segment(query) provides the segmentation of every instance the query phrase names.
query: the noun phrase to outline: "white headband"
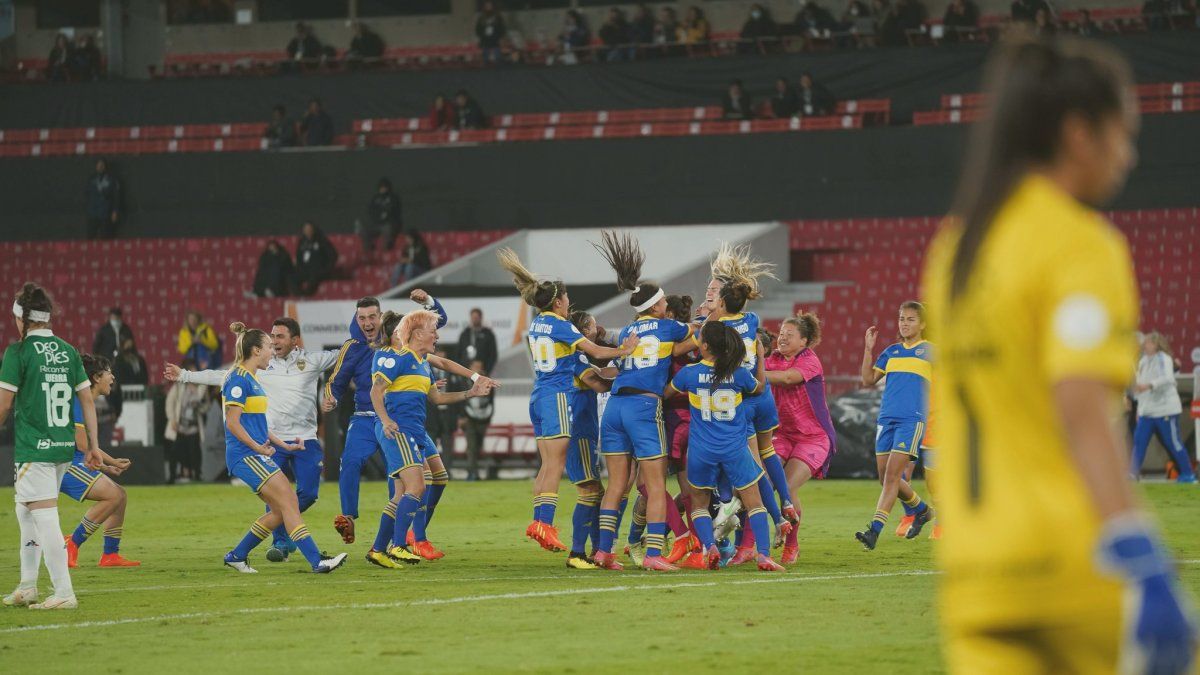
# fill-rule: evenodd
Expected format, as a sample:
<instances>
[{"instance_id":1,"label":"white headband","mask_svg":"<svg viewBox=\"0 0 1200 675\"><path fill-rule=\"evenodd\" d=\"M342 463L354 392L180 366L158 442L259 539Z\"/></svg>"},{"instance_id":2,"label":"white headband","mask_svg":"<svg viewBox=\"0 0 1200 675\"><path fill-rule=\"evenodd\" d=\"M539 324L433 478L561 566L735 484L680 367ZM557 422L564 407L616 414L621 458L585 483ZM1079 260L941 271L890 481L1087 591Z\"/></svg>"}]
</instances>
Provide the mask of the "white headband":
<instances>
[{"instance_id":1,"label":"white headband","mask_svg":"<svg viewBox=\"0 0 1200 675\"><path fill-rule=\"evenodd\" d=\"M28 320L39 323L46 323L50 321L51 317L50 313L48 312L37 310L30 310ZM24 320L24 312L22 307L18 302L14 301L13 312L16 317Z\"/></svg>"},{"instance_id":2,"label":"white headband","mask_svg":"<svg viewBox=\"0 0 1200 675\"><path fill-rule=\"evenodd\" d=\"M635 307L635 311L640 313L649 309L659 302L665 296L664 291L660 288L654 295L645 302ZM640 291L640 286L638 288Z\"/></svg>"}]
</instances>

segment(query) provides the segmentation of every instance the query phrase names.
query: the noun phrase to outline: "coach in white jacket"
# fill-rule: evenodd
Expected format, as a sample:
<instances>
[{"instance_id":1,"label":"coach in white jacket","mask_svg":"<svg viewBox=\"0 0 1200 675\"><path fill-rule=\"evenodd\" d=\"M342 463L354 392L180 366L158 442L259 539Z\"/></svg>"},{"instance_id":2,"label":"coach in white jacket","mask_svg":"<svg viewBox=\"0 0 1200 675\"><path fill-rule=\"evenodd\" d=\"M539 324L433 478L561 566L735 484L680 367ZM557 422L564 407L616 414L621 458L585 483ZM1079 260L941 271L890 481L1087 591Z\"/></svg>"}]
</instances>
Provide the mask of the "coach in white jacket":
<instances>
[{"instance_id":1,"label":"coach in white jacket","mask_svg":"<svg viewBox=\"0 0 1200 675\"><path fill-rule=\"evenodd\" d=\"M1135 478L1139 477L1150 440L1155 435L1172 456L1179 469L1178 483L1196 483L1197 479L1179 434L1179 417L1182 407L1175 381L1174 364L1166 339L1159 333L1153 332L1146 335L1142 344L1143 354L1139 360L1133 393L1137 403L1137 420L1134 433L1134 448L1130 473Z\"/></svg>"},{"instance_id":2,"label":"coach in white jacket","mask_svg":"<svg viewBox=\"0 0 1200 675\"><path fill-rule=\"evenodd\" d=\"M286 472L289 468L295 477L298 502L302 513L317 500L323 464L323 451L317 439L318 383L323 373L333 367L339 350L308 352L300 347L300 327L296 320L285 317L275 320L270 333L274 355L266 369L255 373L270 400L267 416L269 430L280 439L295 440L304 448L294 452L278 448L272 459ZM216 370L189 372L171 364L166 364L165 378L170 381L217 386L223 385L228 371ZM276 562L285 560L288 552L294 548L281 525L274 533L272 549L268 551L268 559Z\"/></svg>"}]
</instances>

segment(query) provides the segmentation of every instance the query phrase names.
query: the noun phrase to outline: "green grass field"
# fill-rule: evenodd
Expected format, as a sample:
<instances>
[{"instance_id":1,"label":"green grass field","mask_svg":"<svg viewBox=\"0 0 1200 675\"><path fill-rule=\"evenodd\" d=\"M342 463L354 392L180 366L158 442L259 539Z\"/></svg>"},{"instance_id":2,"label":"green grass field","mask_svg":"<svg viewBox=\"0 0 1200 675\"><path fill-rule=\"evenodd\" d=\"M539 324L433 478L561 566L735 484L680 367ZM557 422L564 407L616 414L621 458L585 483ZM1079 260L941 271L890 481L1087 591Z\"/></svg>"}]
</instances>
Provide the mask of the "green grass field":
<instances>
[{"instance_id":1,"label":"green grass field","mask_svg":"<svg viewBox=\"0 0 1200 675\"><path fill-rule=\"evenodd\" d=\"M103 672L380 671L491 671L581 672L611 667L656 672L754 671L781 667L821 673L940 672L930 540L884 539L874 553L864 552L851 535L870 515L878 486L870 482L826 481L805 487L800 562L786 574L768 575L749 567L673 574L582 572L565 569L562 556L544 552L522 537L529 513L529 482L452 483L431 527L431 539L447 551L446 559L401 570L383 570L363 561L385 496L382 483L365 484L358 542L345 548L330 526L339 506L335 484L324 484L321 499L305 516L321 548L352 553L345 567L328 576L311 575L299 555L283 565L264 561L265 545L251 556L259 575L241 575L222 567L221 560L259 512L259 502L243 488L203 485L131 489L123 553L144 563L140 569L94 568L100 553L99 535L83 548L74 578L80 609L42 614L19 608L0 611L0 670L6 673ZM1144 486L1181 561L1184 583L1195 593L1200 586L1200 520L1196 519L1197 489L1165 484ZM0 585L6 593L18 580L16 522L10 506L0 506ZM62 502L63 530L70 531L84 511L81 504ZM572 489L564 483L558 521L568 536ZM8 505L13 490L0 490L0 504ZM46 595L50 587L43 568L41 590Z\"/></svg>"}]
</instances>

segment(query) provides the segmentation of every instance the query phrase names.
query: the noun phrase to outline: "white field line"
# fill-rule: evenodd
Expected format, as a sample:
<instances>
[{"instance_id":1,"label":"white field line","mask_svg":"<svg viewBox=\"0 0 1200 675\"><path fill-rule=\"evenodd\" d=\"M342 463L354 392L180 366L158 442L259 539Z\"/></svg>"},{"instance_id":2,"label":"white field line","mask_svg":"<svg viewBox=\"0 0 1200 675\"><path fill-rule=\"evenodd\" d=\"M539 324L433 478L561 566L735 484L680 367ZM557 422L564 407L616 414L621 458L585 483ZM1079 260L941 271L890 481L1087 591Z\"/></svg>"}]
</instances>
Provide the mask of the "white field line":
<instances>
[{"instance_id":1,"label":"white field line","mask_svg":"<svg viewBox=\"0 0 1200 675\"><path fill-rule=\"evenodd\" d=\"M702 588L769 583L796 583L814 581L869 579L936 575L936 571L918 570L886 573L805 576L781 575L748 579L700 581L701 576L696 576L697 581L660 584L624 584L615 586L464 596L407 601L375 603L350 603L326 605L257 607L222 611L169 614L136 618L35 625L0 629L0 634L6 634L79 628L105 627L132 624L193 619L208 619L220 616L230 616L271 613L308 612L336 610L375 609L388 609L408 607L470 603L503 600L513 600L620 592L688 588Z\"/></svg>"}]
</instances>

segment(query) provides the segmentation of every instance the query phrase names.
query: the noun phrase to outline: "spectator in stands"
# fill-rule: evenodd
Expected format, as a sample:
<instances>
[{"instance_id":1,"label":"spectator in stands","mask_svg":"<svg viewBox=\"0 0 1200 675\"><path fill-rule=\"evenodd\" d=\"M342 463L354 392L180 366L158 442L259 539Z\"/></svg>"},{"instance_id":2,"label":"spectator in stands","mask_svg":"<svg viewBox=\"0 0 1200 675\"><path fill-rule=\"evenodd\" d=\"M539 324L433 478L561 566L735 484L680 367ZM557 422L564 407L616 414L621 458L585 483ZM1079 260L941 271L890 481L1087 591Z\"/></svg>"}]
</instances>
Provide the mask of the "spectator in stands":
<instances>
[{"instance_id":1,"label":"spectator in stands","mask_svg":"<svg viewBox=\"0 0 1200 675\"><path fill-rule=\"evenodd\" d=\"M131 336L124 339L121 344L121 348L118 356L114 363L113 370L116 381L124 387L132 385L147 386L149 376L145 360L137 350L134 338Z\"/></svg>"},{"instance_id":2,"label":"spectator in stands","mask_svg":"<svg viewBox=\"0 0 1200 675\"><path fill-rule=\"evenodd\" d=\"M753 116L753 111L751 99L744 89L742 81L738 79L731 82L723 98L723 118L729 120L750 120Z\"/></svg>"},{"instance_id":3,"label":"spectator in stands","mask_svg":"<svg viewBox=\"0 0 1200 675\"><path fill-rule=\"evenodd\" d=\"M811 74L805 71L801 76L798 89L799 107L801 114L808 116L832 115L836 108L836 100L830 91L822 84L815 82Z\"/></svg>"},{"instance_id":4,"label":"spectator in stands","mask_svg":"<svg viewBox=\"0 0 1200 675\"><path fill-rule=\"evenodd\" d=\"M59 33L55 39L55 43L49 54L47 61L47 70L46 75L48 80L54 82L62 82L68 80L72 54L72 47L66 35Z\"/></svg>"},{"instance_id":5,"label":"spectator in stands","mask_svg":"<svg viewBox=\"0 0 1200 675\"><path fill-rule=\"evenodd\" d=\"M899 26L896 14L896 9L889 0L871 0L871 12L875 26L874 41L880 44L891 46L906 44L906 38Z\"/></svg>"},{"instance_id":6,"label":"spectator in stands","mask_svg":"<svg viewBox=\"0 0 1200 675\"><path fill-rule=\"evenodd\" d=\"M102 59L100 51L96 45L94 37L90 34L83 34L78 37L75 48L71 51L69 68L72 79L78 81L92 81L98 79L101 74Z\"/></svg>"},{"instance_id":7,"label":"spectator in stands","mask_svg":"<svg viewBox=\"0 0 1200 675\"><path fill-rule=\"evenodd\" d=\"M309 146L323 146L332 145L334 138L334 128L332 118L324 109L320 99L314 97L309 103L307 111L300 123L300 130L304 137L304 145Z\"/></svg>"},{"instance_id":8,"label":"spectator in stands","mask_svg":"<svg viewBox=\"0 0 1200 675\"><path fill-rule=\"evenodd\" d=\"M486 395L469 399L464 403L459 425L465 436L468 462L467 471L467 481L476 481L480 479L479 470L480 458L488 428L494 414L494 392L490 391ZM487 372L482 361L474 359L469 366L477 372ZM487 470L487 476L490 480L495 477L498 468L492 463Z\"/></svg>"},{"instance_id":9,"label":"spectator in stands","mask_svg":"<svg viewBox=\"0 0 1200 675\"><path fill-rule=\"evenodd\" d=\"M220 364L219 350L221 345L216 333L209 324L204 321L200 313L196 311L189 311L186 316L185 325L179 330L177 349L182 359L190 359L195 363L198 370L206 370L212 368L217 368Z\"/></svg>"},{"instance_id":10,"label":"spectator in stands","mask_svg":"<svg viewBox=\"0 0 1200 675\"><path fill-rule=\"evenodd\" d=\"M770 105L773 117L782 119L795 116L799 110L799 100L795 90L785 77L780 76L776 80L774 93L770 101Z\"/></svg>"},{"instance_id":11,"label":"spectator in stands","mask_svg":"<svg viewBox=\"0 0 1200 675\"><path fill-rule=\"evenodd\" d=\"M207 388L201 385L176 382L167 393L165 404L166 427L163 436L168 442L167 452L169 484L201 479L200 447L207 405ZM182 369L193 372L197 369L195 361L186 358L181 364Z\"/></svg>"},{"instance_id":12,"label":"spectator in stands","mask_svg":"<svg viewBox=\"0 0 1200 675\"><path fill-rule=\"evenodd\" d=\"M486 117L480 105L470 96L466 90L459 90L455 96L454 108L456 117L456 129L484 129L487 125Z\"/></svg>"},{"instance_id":13,"label":"spectator in stands","mask_svg":"<svg viewBox=\"0 0 1200 675\"><path fill-rule=\"evenodd\" d=\"M295 62L308 61L315 61L319 59L322 53L322 46L318 39L314 36L310 27L302 22L297 22L295 35L289 42L286 48L286 52L289 59Z\"/></svg>"},{"instance_id":14,"label":"spectator in stands","mask_svg":"<svg viewBox=\"0 0 1200 675\"><path fill-rule=\"evenodd\" d=\"M1080 10L1080 17L1078 21L1075 25L1075 30L1078 35L1085 37L1095 37L1101 35L1103 31L1099 25L1092 18L1091 11L1085 8Z\"/></svg>"},{"instance_id":15,"label":"spectator in stands","mask_svg":"<svg viewBox=\"0 0 1200 675\"><path fill-rule=\"evenodd\" d=\"M599 37L604 46L604 60L610 62L631 60L629 25L623 11L615 7L609 9L606 20L601 26L598 32Z\"/></svg>"},{"instance_id":16,"label":"spectator in stands","mask_svg":"<svg viewBox=\"0 0 1200 675\"><path fill-rule=\"evenodd\" d=\"M427 404L427 431L440 448L443 461L448 468L453 463L454 445L454 435L457 429L464 403L442 404L434 404L430 400ZM432 368L433 380L447 380L446 391L461 390L465 387L469 389L471 384L469 380L443 370ZM444 346L437 345L435 354L444 359L451 359Z\"/></svg>"},{"instance_id":17,"label":"spectator in stands","mask_svg":"<svg viewBox=\"0 0 1200 675\"><path fill-rule=\"evenodd\" d=\"M654 43L656 23L652 14L645 4L639 3L636 7L633 18L630 22L628 32L629 42L638 49L643 48Z\"/></svg>"},{"instance_id":18,"label":"spectator in stands","mask_svg":"<svg viewBox=\"0 0 1200 675\"><path fill-rule=\"evenodd\" d=\"M401 202L390 181L386 176L379 180L376 193L372 197L368 206L369 224L359 232L364 253L368 259L372 258L377 239L382 235L384 249L389 251L393 249L395 241L402 228L402 213Z\"/></svg>"},{"instance_id":19,"label":"spectator in stands","mask_svg":"<svg viewBox=\"0 0 1200 675\"><path fill-rule=\"evenodd\" d=\"M1014 22L1019 22L1034 23L1039 9L1045 9L1049 12L1049 7L1045 0L1013 0L1011 7L1011 17ZM1148 0L1152 2L1157 0Z\"/></svg>"},{"instance_id":20,"label":"spectator in stands","mask_svg":"<svg viewBox=\"0 0 1200 675\"><path fill-rule=\"evenodd\" d=\"M972 0L951 0L943 16L943 26L945 30L943 41L950 43L954 43L969 39L973 32L978 28L979 20L979 8Z\"/></svg>"},{"instance_id":21,"label":"spectator in stands","mask_svg":"<svg viewBox=\"0 0 1200 675\"><path fill-rule=\"evenodd\" d=\"M338 261L338 252L326 235L311 221L303 224L297 247L296 262L296 284L298 294L307 296L315 294L322 282L332 277Z\"/></svg>"},{"instance_id":22,"label":"spectator in stands","mask_svg":"<svg viewBox=\"0 0 1200 675\"><path fill-rule=\"evenodd\" d=\"M297 143L296 123L287 116L286 107L281 104L276 104L272 110L272 120L264 131L263 136L267 141L269 148L294 147Z\"/></svg>"},{"instance_id":23,"label":"spectator in stands","mask_svg":"<svg viewBox=\"0 0 1200 675\"><path fill-rule=\"evenodd\" d=\"M742 41L739 45L739 53L760 53L766 49L767 42L773 41L779 34L778 28L770 13L763 5L755 3L751 6L747 20L744 23L740 35Z\"/></svg>"},{"instance_id":24,"label":"spectator in stands","mask_svg":"<svg viewBox=\"0 0 1200 675\"><path fill-rule=\"evenodd\" d=\"M407 234L408 241L390 278L391 285L395 286L411 280L432 269L431 256L427 245L420 234L414 230L410 230Z\"/></svg>"},{"instance_id":25,"label":"spectator in stands","mask_svg":"<svg viewBox=\"0 0 1200 675\"><path fill-rule=\"evenodd\" d=\"M927 17L927 11L923 4L918 0L898 0L895 6L896 17L899 29L905 33L905 39L907 42L907 35L909 31L922 31L924 22Z\"/></svg>"},{"instance_id":26,"label":"spectator in stands","mask_svg":"<svg viewBox=\"0 0 1200 675\"><path fill-rule=\"evenodd\" d=\"M85 189L87 224L87 239L113 239L115 235L120 213L121 188L119 180L109 172L106 160L102 158L96 161L94 174L90 178Z\"/></svg>"},{"instance_id":27,"label":"spectator in stands","mask_svg":"<svg viewBox=\"0 0 1200 675\"><path fill-rule=\"evenodd\" d=\"M369 64L377 64L384 54L384 44L381 37L361 23L356 21L353 25L354 36L345 56L346 61L353 66L361 65L365 62Z\"/></svg>"},{"instance_id":28,"label":"spectator in stands","mask_svg":"<svg viewBox=\"0 0 1200 675\"><path fill-rule=\"evenodd\" d=\"M820 6L813 0L809 0L801 7L794 20L794 30L797 35L820 37L827 37L837 26L831 13L825 8Z\"/></svg>"},{"instance_id":29,"label":"spectator in stands","mask_svg":"<svg viewBox=\"0 0 1200 675\"><path fill-rule=\"evenodd\" d=\"M690 6L687 11L682 28L681 42L689 46L706 45L711 39L711 27L702 9L696 6Z\"/></svg>"},{"instance_id":30,"label":"spectator in stands","mask_svg":"<svg viewBox=\"0 0 1200 675\"><path fill-rule=\"evenodd\" d=\"M439 93L435 97L430 109L429 120L431 129L439 131L445 131L456 127L457 121L457 116L453 105L444 94Z\"/></svg>"},{"instance_id":31,"label":"spectator in stands","mask_svg":"<svg viewBox=\"0 0 1200 675\"><path fill-rule=\"evenodd\" d=\"M489 0L483 3L482 8L475 25L475 33L478 39L484 63L499 63L501 59L501 45L508 32L502 15L496 9L494 3Z\"/></svg>"},{"instance_id":32,"label":"spectator in stands","mask_svg":"<svg viewBox=\"0 0 1200 675\"><path fill-rule=\"evenodd\" d=\"M469 322L460 335L458 342L458 361L463 362L478 361L482 363L482 370L474 371L487 375L491 373L498 358L497 340L493 331L483 323L483 311L479 308L470 309Z\"/></svg>"},{"instance_id":33,"label":"spectator in stands","mask_svg":"<svg viewBox=\"0 0 1200 675\"><path fill-rule=\"evenodd\" d=\"M563 63L569 65L576 63L578 59L577 53L581 50L587 49L591 40L591 33L585 18L578 10L570 9L565 14L564 24L559 36L560 48Z\"/></svg>"},{"instance_id":34,"label":"spectator in stands","mask_svg":"<svg viewBox=\"0 0 1200 675\"><path fill-rule=\"evenodd\" d=\"M112 307L109 311L107 321L98 328L93 344L93 353L113 361L117 360L120 350L120 346L127 339L132 340L134 336L130 327L123 322L123 313L121 307Z\"/></svg>"},{"instance_id":35,"label":"spectator in stands","mask_svg":"<svg viewBox=\"0 0 1200 675\"><path fill-rule=\"evenodd\" d=\"M659 8L658 19L655 23L652 41L657 47L656 54L660 56L669 56L676 55L678 48L673 46L676 42L684 42L683 29L677 18L675 10L668 6Z\"/></svg>"},{"instance_id":36,"label":"spectator in stands","mask_svg":"<svg viewBox=\"0 0 1200 675\"><path fill-rule=\"evenodd\" d=\"M253 295L260 297L283 297L289 295L290 291L291 280L295 272L290 255L278 241L272 240L266 246L259 259L253 285Z\"/></svg>"},{"instance_id":37,"label":"spectator in stands","mask_svg":"<svg viewBox=\"0 0 1200 675\"><path fill-rule=\"evenodd\" d=\"M862 0L849 0L841 17L841 23L839 27L842 31L859 33L874 34L874 29L870 7ZM866 31L861 30L865 27Z\"/></svg>"},{"instance_id":38,"label":"spectator in stands","mask_svg":"<svg viewBox=\"0 0 1200 675\"><path fill-rule=\"evenodd\" d=\"M1037 9L1034 24L1034 33L1039 36L1048 37L1056 35L1057 29L1051 17L1049 10L1045 8Z\"/></svg>"}]
</instances>

